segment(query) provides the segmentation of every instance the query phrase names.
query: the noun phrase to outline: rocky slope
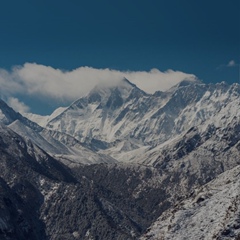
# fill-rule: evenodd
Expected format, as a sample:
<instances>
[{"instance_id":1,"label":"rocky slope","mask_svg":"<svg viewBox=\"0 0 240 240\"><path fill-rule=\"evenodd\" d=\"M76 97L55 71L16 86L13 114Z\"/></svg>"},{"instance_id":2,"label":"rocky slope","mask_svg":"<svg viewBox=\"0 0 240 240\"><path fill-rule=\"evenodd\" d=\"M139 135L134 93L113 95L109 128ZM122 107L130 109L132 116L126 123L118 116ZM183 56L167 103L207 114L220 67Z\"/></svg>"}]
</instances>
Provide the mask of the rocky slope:
<instances>
[{"instance_id":1,"label":"rocky slope","mask_svg":"<svg viewBox=\"0 0 240 240\"><path fill-rule=\"evenodd\" d=\"M1 160L0 165L1 169L0 178L0 238L3 239L137 239L150 223L154 216L147 216L152 209L145 209L144 203L144 199L132 195L135 189L144 182L146 169L137 169L133 171L125 169L120 171L115 165L110 168L106 165L91 165L87 168L80 167L75 173L56 160L30 141L26 142L23 138L4 125L0 125L0 146ZM123 193L122 189L115 189L117 183L113 181L113 176L121 184L128 179L129 183L129 189ZM109 172L111 172L111 176L103 178L105 182L112 183L111 187L107 187L102 181L102 177ZM138 194L145 196L147 189L143 190L139 189ZM163 191L159 189L148 195L154 197L154 193ZM131 172L135 172L134 176L130 176ZM162 211L158 208L158 213ZM149 219L144 219L146 215ZM158 197L155 201L159 201Z\"/></svg>"},{"instance_id":2,"label":"rocky slope","mask_svg":"<svg viewBox=\"0 0 240 240\"><path fill-rule=\"evenodd\" d=\"M175 240L182 239L204 239L208 240L217 239L240 239L240 176L240 166L239 166L227 171L220 175L215 179L200 188L194 190L190 197L185 200L179 202L175 206L164 212L158 220L150 227L145 235L140 239L154 239L158 240L163 239Z\"/></svg>"}]
</instances>

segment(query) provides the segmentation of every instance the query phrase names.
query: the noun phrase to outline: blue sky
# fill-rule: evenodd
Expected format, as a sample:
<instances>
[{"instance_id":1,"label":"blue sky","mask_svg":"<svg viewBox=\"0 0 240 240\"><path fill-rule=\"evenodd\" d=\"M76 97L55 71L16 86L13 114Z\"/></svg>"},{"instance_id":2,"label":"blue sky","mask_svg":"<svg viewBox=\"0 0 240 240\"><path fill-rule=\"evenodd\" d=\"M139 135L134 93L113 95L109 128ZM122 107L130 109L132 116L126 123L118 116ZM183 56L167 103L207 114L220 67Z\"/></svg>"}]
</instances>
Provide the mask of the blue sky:
<instances>
[{"instance_id":1,"label":"blue sky","mask_svg":"<svg viewBox=\"0 0 240 240\"><path fill-rule=\"evenodd\" d=\"M238 68L240 57L240 0L225 1L221 0L202 1L172 0L123 0L119 1L107 0L98 1L94 0L85 1L77 0L66 1L56 0L46 1L11 0L2 2L0 8L0 27L1 31L0 44L0 68L6 70L7 75L13 75L12 67L17 66L24 67L24 63L33 63L67 71L86 66L96 69L103 69L107 68L122 71L144 71L148 72L152 69L157 69L163 73L169 69L189 74L193 74L205 82L218 82L225 81L231 83L239 81ZM11 92L14 96L30 107L33 112L47 113L55 107L56 103L42 106L39 100L35 97L33 92L27 96L16 90Z\"/></svg>"}]
</instances>

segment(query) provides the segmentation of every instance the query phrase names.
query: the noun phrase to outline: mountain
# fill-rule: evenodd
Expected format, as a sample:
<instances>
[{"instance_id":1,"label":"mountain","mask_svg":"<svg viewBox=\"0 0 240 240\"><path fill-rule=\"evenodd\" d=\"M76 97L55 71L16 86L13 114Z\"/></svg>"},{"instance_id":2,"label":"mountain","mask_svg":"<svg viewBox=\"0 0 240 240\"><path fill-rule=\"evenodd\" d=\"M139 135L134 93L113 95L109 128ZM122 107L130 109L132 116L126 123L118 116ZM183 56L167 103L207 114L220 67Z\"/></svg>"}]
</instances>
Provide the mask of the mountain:
<instances>
[{"instance_id":1,"label":"mountain","mask_svg":"<svg viewBox=\"0 0 240 240\"><path fill-rule=\"evenodd\" d=\"M5 125L0 124L0 165L1 169L0 176L0 239L7 240L20 239L88 239L100 237L106 239L135 239L141 234L141 221L145 222L141 212L130 208L135 202L127 201L129 197L125 194L123 199L119 199L120 193L117 189L111 191L98 183L96 180L89 179L84 173L92 173L96 172L96 168L85 169L79 167L78 174L74 174L70 169L49 155L43 150L29 140L27 141ZM116 170L115 177L120 177ZM129 209L129 212L124 211L123 208ZM139 177L132 177L133 180ZM102 173L98 171L97 175Z\"/></svg>"},{"instance_id":2,"label":"mountain","mask_svg":"<svg viewBox=\"0 0 240 240\"><path fill-rule=\"evenodd\" d=\"M44 117L28 115L32 120L39 121L42 127L15 112L2 101L0 108L1 112L0 145L1 156L0 191L0 203L4 211L0 218L0 239L15 239L18 233L24 240L24 225L28 226L27 234L37 240L42 233L42 239L213 239L239 239L239 212L238 208L240 192L239 184L240 148L240 88L238 84L228 85L224 82L216 84L207 84L197 81L184 81L165 92L146 93L127 80L109 85L98 85L85 96L72 103L69 107L56 110L52 115ZM32 203L32 213L28 214L25 205ZM18 218L24 218L24 224L18 224ZM6 195L12 204L5 200Z\"/></svg>"},{"instance_id":3,"label":"mountain","mask_svg":"<svg viewBox=\"0 0 240 240\"><path fill-rule=\"evenodd\" d=\"M75 137L79 140L86 141L94 139L96 140L108 142L113 142L117 139L115 135L119 128L114 126L120 123L120 118L116 119L121 113L123 109L132 99L132 98L139 97L146 95L143 91L139 89L128 81L125 78L118 86L96 86L87 96L80 99L71 104L67 109L47 123L46 127L50 129L58 130L62 132L65 132Z\"/></svg>"},{"instance_id":4,"label":"mountain","mask_svg":"<svg viewBox=\"0 0 240 240\"><path fill-rule=\"evenodd\" d=\"M138 239L141 235L160 214L171 205L166 192L160 180L160 175L156 169L150 169L143 166L115 164L78 165L71 169L52 157L32 142L22 137L5 125L0 124L0 192L0 206L2 210L0 214L0 239L70 239L134 239ZM147 194L148 198L144 199Z\"/></svg>"},{"instance_id":5,"label":"mountain","mask_svg":"<svg viewBox=\"0 0 240 240\"><path fill-rule=\"evenodd\" d=\"M16 112L10 107L2 100L0 98L0 123L7 125L8 125L14 122L14 121L18 120L24 123L24 125L25 125L35 130L36 131L41 131L42 128L36 123L31 121L27 118L23 117L21 114Z\"/></svg>"},{"instance_id":6,"label":"mountain","mask_svg":"<svg viewBox=\"0 0 240 240\"><path fill-rule=\"evenodd\" d=\"M46 129L40 126L36 123L24 117L19 113L17 113L4 102L5 101L0 100L0 123L4 124L23 137L27 140L30 139L33 143L37 145L43 149L49 154L53 156L68 165L71 166L82 164L90 164L104 162L117 162L116 160L103 154L99 154L86 147L81 143L70 135L63 133ZM42 118L37 118L40 119L42 120Z\"/></svg>"},{"instance_id":7,"label":"mountain","mask_svg":"<svg viewBox=\"0 0 240 240\"><path fill-rule=\"evenodd\" d=\"M139 158L151 149L166 143L178 136L187 132L190 128L201 126L202 130L206 129L212 124L217 128L224 127L230 122L232 117L239 117L239 112L237 107L240 103L239 99L240 87L236 83L230 86L224 83L216 84L204 84L199 82L185 81L166 92L157 92L154 94L147 94L132 84L125 80L119 86L103 87L97 87L91 91L88 95L76 101L61 113L46 124L46 128L66 133L87 144L95 150L110 156L120 161L129 161L139 163ZM151 158L148 162L152 162Z\"/></svg>"}]
</instances>

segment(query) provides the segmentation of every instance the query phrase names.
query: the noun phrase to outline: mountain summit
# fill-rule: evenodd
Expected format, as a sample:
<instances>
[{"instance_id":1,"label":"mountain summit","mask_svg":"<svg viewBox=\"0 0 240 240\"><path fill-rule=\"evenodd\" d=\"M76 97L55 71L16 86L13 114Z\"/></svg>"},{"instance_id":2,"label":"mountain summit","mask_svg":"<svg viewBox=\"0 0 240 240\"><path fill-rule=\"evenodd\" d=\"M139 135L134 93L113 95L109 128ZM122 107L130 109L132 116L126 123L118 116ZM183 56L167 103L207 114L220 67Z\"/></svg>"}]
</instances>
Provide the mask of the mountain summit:
<instances>
[{"instance_id":1,"label":"mountain summit","mask_svg":"<svg viewBox=\"0 0 240 240\"><path fill-rule=\"evenodd\" d=\"M125 78L120 81L115 81L112 83L101 83L95 86L84 99L88 104L97 103L101 103L102 107L105 106L108 108L117 108L121 106L130 96L132 93L136 92L144 94L144 92ZM78 99L75 103L79 101L80 101L81 103L82 99Z\"/></svg>"},{"instance_id":2,"label":"mountain summit","mask_svg":"<svg viewBox=\"0 0 240 240\"><path fill-rule=\"evenodd\" d=\"M88 95L79 99L72 104L63 112L60 115L49 121L46 127L52 129L59 130L63 132L69 133L81 141L86 141L83 139L90 139L95 138L109 142L114 141L115 135L114 131L119 130L113 126L119 122L119 116L124 110L127 105L131 104L133 100L137 101L138 99L148 95L126 79L123 79L122 81L112 84L97 85L94 89L91 90ZM109 130L112 133L109 135Z\"/></svg>"}]
</instances>

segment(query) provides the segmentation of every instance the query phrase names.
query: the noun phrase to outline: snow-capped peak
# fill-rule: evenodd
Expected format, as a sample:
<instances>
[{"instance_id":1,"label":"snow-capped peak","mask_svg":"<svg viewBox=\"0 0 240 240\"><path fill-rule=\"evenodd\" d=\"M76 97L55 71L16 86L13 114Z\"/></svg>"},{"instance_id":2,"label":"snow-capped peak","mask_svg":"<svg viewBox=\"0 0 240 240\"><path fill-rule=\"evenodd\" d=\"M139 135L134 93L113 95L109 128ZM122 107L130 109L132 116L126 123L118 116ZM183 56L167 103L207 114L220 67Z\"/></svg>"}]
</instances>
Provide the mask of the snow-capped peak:
<instances>
[{"instance_id":1,"label":"snow-capped peak","mask_svg":"<svg viewBox=\"0 0 240 240\"><path fill-rule=\"evenodd\" d=\"M102 83L95 86L89 93L86 97L90 100L90 102L95 100L96 101L107 101L110 96L114 94L120 97L124 100L126 100L129 96L132 90L138 87L132 83L125 78L120 81L114 81L111 83ZM137 90L141 91L140 89Z\"/></svg>"}]
</instances>

